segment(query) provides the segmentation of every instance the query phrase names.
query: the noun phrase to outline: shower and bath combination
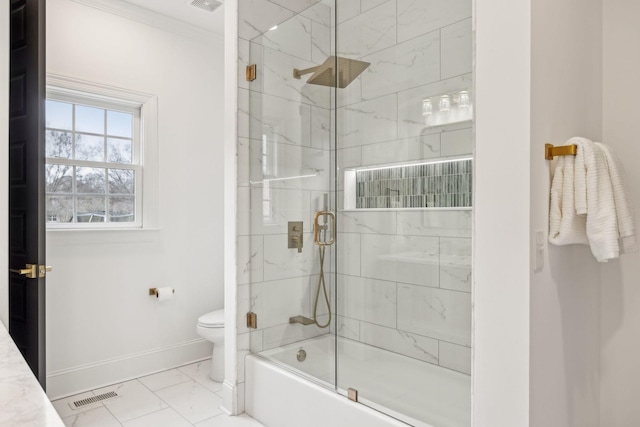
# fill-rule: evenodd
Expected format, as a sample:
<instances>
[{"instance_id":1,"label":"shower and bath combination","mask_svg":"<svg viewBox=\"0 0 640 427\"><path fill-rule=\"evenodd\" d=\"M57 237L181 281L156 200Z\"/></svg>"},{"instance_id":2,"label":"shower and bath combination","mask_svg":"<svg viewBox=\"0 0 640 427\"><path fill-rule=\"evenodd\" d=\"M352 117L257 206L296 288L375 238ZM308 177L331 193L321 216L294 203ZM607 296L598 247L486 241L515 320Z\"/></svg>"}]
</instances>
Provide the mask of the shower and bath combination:
<instances>
[{"instance_id":1,"label":"shower and bath combination","mask_svg":"<svg viewBox=\"0 0 640 427\"><path fill-rule=\"evenodd\" d=\"M286 425L293 418L298 424L341 425L349 418L357 425L471 426L472 410L472 234L473 212L465 197L471 200L473 129L473 8L452 6L447 1L436 7L430 2L364 2L354 9L349 1L318 1L252 0L250 8L239 8L238 60L253 67L238 91L239 157L245 170L238 185L243 216L238 236L243 285L238 304L239 313L246 312L250 354L245 358L246 404L248 411L274 425ZM300 12L275 24L273 4L299 3ZM310 411L308 401L322 401L322 411ZM432 16L431 26L411 17ZM434 106L425 115L424 103ZM265 178L247 183L247 177Z\"/></svg>"}]
</instances>

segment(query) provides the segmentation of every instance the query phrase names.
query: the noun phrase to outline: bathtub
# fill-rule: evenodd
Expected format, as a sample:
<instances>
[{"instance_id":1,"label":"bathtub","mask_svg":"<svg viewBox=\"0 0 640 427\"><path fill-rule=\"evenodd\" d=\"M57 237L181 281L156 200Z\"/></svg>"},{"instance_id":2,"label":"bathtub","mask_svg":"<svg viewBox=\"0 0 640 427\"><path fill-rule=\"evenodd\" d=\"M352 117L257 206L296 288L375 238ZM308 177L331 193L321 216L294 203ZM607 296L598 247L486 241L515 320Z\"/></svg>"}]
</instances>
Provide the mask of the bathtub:
<instances>
[{"instance_id":1,"label":"bathtub","mask_svg":"<svg viewBox=\"0 0 640 427\"><path fill-rule=\"evenodd\" d=\"M247 356L245 363L246 386L245 403L246 412L269 427L355 427L415 426L420 427L470 427L471 403L471 390L470 377L464 374L354 341L339 337L337 343L339 351L337 362L338 393L335 392L335 337L330 334ZM359 404L345 398L348 387L358 389ZM300 348L306 352L306 359L301 362L296 359Z\"/></svg>"}]
</instances>

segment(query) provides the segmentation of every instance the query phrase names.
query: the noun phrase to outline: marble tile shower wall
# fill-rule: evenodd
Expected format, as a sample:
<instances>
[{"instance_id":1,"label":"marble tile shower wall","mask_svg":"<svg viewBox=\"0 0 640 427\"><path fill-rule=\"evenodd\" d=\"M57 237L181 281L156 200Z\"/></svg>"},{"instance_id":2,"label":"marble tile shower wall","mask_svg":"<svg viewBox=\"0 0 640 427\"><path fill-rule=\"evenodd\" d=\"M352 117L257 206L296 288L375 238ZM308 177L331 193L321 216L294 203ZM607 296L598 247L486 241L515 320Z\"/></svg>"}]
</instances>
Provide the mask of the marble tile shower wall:
<instances>
[{"instance_id":1,"label":"marble tile shower wall","mask_svg":"<svg viewBox=\"0 0 640 427\"><path fill-rule=\"evenodd\" d=\"M472 88L472 51L471 0L363 0L339 2L340 17L337 26L337 49L340 55L365 61L371 64L350 86L338 92L337 130L338 144L337 159L339 170L472 154L472 122L466 122L436 127L428 127L422 114L422 99ZM361 209L340 212L338 242L338 332L342 336L465 373L470 374L471 346L471 212L468 208L459 210L410 210L368 211ZM343 200L343 175L338 175L338 200Z\"/></svg>"},{"instance_id":2,"label":"marble tile shower wall","mask_svg":"<svg viewBox=\"0 0 640 427\"><path fill-rule=\"evenodd\" d=\"M329 193L331 88L308 85L292 77L293 68L303 69L321 64L331 52L331 20L329 7L315 0L243 0L239 2L238 175L238 258L237 263L238 303L238 382L244 383L244 356L250 351L258 352L329 332L314 326L289 325L289 316L301 315L312 317L312 306L315 287L319 277L318 251L313 242L311 225L314 212L322 207L323 194ZM288 249L287 226L289 221L304 221L303 250ZM245 314L250 311L258 313L258 330L251 330L246 327ZM248 83L245 78L245 66L250 63L257 64L257 79ZM321 322L328 317L323 306L319 311ZM332 286L331 278L327 276L327 285Z\"/></svg>"}]
</instances>

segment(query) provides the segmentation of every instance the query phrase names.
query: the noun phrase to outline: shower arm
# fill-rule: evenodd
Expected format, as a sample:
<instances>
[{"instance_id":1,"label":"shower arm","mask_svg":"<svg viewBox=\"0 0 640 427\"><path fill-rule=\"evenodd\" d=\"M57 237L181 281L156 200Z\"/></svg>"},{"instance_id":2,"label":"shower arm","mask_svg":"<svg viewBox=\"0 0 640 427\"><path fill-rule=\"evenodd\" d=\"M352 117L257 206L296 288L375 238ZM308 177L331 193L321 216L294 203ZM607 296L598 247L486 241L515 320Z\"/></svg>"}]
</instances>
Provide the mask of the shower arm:
<instances>
[{"instance_id":1,"label":"shower arm","mask_svg":"<svg viewBox=\"0 0 640 427\"><path fill-rule=\"evenodd\" d=\"M293 73L293 77L297 79L299 79L304 75L312 73L319 69L322 66L318 65L320 66L317 66L301 70L294 68Z\"/></svg>"}]
</instances>

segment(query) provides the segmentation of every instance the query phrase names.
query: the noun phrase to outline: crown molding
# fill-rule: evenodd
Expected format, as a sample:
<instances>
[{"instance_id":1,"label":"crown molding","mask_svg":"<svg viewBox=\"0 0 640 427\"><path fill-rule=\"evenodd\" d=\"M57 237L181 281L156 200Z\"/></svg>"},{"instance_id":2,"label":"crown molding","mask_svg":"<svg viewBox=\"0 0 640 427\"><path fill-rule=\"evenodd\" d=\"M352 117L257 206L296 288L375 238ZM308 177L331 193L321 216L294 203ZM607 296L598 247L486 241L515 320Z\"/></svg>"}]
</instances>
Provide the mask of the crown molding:
<instances>
[{"instance_id":1,"label":"crown molding","mask_svg":"<svg viewBox=\"0 0 640 427\"><path fill-rule=\"evenodd\" d=\"M168 16L121 0L71 0L71 1L109 13L119 16L147 25L154 27L180 35L193 38L201 41L212 42L219 42L223 40L223 35Z\"/></svg>"}]
</instances>

